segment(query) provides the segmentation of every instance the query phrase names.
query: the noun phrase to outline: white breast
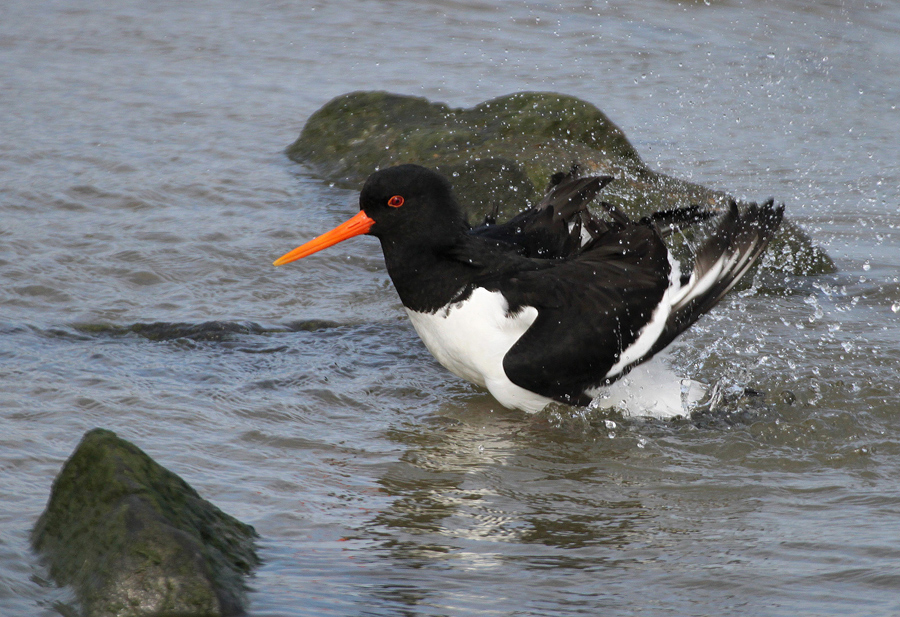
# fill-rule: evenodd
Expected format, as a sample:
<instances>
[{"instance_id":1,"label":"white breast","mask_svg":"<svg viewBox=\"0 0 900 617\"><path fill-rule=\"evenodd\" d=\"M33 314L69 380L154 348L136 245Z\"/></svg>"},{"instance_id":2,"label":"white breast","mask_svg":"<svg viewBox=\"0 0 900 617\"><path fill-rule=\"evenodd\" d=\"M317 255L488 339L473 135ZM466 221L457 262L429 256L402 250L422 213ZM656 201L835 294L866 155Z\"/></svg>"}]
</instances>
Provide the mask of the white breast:
<instances>
[{"instance_id":1,"label":"white breast","mask_svg":"<svg viewBox=\"0 0 900 617\"><path fill-rule=\"evenodd\" d=\"M428 349L441 364L455 374L473 383L487 388L503 406L536 413L552 400L516 386L508 379L502 366L503 358L512 346L532 324L539 314L536 308L526 307L514 314L508 314L508 304L500 292L493 292L477 287L464 302L453 304L434 313L421 313L407 309L412 324Z\"/></svg>"}]
</instances>

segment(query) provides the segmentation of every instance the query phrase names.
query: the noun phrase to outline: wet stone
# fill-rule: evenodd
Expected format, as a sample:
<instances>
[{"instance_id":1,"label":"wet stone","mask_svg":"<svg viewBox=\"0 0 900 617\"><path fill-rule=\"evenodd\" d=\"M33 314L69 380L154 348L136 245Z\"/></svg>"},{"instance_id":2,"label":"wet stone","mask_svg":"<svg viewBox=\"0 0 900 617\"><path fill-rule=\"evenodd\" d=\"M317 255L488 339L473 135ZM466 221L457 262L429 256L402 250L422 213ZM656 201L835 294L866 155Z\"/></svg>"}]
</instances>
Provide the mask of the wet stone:
<instances>
[{"instance_id":1,"label":"wet stone","mask_svg":"<svg viewBox=\"0 0 900 617\"><path fill-rule=\"evenodd\" d=\"M578 165L585 173L613 175L617 180L606 187L601 197L636 218L658 211L694 205L715 210L723 209L731 198L729 194L655 172L646 166L623 132L598 107L574 97L549 92L522 92L497 98L468 109L454 108L422 98L375 91L345 93L326 104L309 118L297 140L286 149L291 159L311 166L327 180L357 190L372 171L401 163L415 163L436 169L449 176L471 223L477 224L493 213L501 223L535 202L543 193L551 175ZM769 247L769 267L788 274L807 275L834 272L834 261L798 226L786 220Z\"/></svg>"},{"instance_id":2,"label":"wet stone","mask_svg":"<svg viewBox=\"0 0 900 617\"><path fill-rule=\"evenodd\" d=\"M108 430L96 429L88 432L54 481L47 507L32 532L32 545L43 556L56 583L73 587L86 617L171 615L190 616L224 616L244 614L245 591L244 578L259 562L254 545L255 529L226 514L204 499L178 476L159 465L137 447Z\"/></svg>"}]
</instances>

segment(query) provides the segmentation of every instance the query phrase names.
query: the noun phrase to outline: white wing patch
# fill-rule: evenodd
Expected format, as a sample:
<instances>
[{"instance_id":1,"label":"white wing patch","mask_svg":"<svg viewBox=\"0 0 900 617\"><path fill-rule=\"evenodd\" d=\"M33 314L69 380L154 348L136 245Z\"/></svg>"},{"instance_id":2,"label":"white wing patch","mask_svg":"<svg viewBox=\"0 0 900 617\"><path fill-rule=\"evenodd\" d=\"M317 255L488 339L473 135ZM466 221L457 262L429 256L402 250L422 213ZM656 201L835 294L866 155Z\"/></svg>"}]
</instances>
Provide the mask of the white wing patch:
<instances>
[{"instance_id":1,"label":"white wing patch","mask_svg":"<svg viewBox=\"0 0 900 617\"><path fill-rule=\"evenodd\" d=\"M453 304L434 313L423 313L406 309L414 328L429 350L443 366L458 376L487 389L502 405L534 413L547 405L551 400L513 384L506 375L502 365L506 353L534 322L539 312L533 307L524 307L515 314L509 314L507 302L501 293L477 287L465 301Z\"/></svg>"},{"instance_id":2,"label":"white wing patch","mask_svg":"<svg viewBox=\"0 0 900 617\"><path fill-rule=\"evenodd\" d=\"M628 366L646 355L662 334L677 298L683 294L680 282L680 264L669 251L668 258L670 265L669 285L659 303L654 310L648 323L644 325L635 341L623 351L618 360L604 377L608 379L617 376Z\"/></svg>"},{"instance_id":3,"label":"white wing patch","mask_svg":"<svg viewBox=\"0 0 900 617\"><path fill-rule=\"evenodd\" d=\"M619 359L606 375L607 379L618 376L623 370L646 355L661 335L671 314L682 309L694 299L701 297L722 280L726 278L732 279L728 289L734 286L752 265L752 251L724 253L699 277L696 267L689 279L683 286L680 282L680 264L669 251L668 257L671 268L669 279L669 285L647 324L642 328L637 339L623 351Z\"/></svg>"},{"instance_id":4,"label":"white wing patch","mask_svg":"<svg viewBox=\"0 0 900 617\"><path fill-rule=\"evenodd\" d=\"M686 305L692 300L704 294L718 282L724 273L728 272L743 256L739 252L729 256L727 253L721 256L709 269L702 277L698 278L695 271L693 272L690 279L687 284L673 295L672 301L672 305L680 307Z\"/></svg>"}]
</instances>

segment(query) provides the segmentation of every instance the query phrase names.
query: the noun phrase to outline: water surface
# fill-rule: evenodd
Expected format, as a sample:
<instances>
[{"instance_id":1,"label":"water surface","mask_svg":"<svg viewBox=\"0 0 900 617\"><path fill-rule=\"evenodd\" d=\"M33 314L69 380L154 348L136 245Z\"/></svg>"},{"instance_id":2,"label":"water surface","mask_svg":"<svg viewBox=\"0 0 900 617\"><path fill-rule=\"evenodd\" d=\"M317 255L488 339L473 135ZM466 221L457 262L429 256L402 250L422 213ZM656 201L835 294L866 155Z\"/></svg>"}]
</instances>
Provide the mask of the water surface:
<instances>
[{"instance_id":1,"label":"water surface","mask_svg":"<svg viewBox=\"0 0 900 617\"><path fill-rule=\"evenodd\" d=\"M470 0L265 3L9 2L0 7L0 465L0 611L5 615L53 615L72 595L53 586L28 544L28 533L45 505L53 478L86 429L103 426L134 442L220 507L258 529L263 563L251 580L251 615L892 615L900 611L900 489L900 272L900 173L895 146L900 142L900 8L891 3L631 2L622 7L591 0L523 4ZM727 394L715 410L672 422L558 408L535 418L501 409L486 393L451 376L432 359L409 326L384 270L376 240L361 238L286 268L271 268L272 259L353 214L356 195L329 185L283 155L309 115L334 96L358 89L384 89L464 106L520 90L555 90L587 99L609 114L654 169L754 200L774 196L838 262L834 276L768 281L730 297L683 338L674 353L679 368ZM744 385L765 396L735 397Z\"/></svg>"}]
</instances>

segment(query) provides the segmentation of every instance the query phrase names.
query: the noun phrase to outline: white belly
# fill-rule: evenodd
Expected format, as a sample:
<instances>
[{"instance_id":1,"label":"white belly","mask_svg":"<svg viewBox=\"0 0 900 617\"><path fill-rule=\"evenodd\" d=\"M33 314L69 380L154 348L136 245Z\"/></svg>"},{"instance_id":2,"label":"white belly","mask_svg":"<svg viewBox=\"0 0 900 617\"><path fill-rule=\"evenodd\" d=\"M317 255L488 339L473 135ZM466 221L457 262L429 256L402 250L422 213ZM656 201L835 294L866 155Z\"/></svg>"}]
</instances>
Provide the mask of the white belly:
<instances>
[{"instance_id":1,"label":"white belly","mask_svg":"<svg viewBox=\"0 0 900 617\"><path fill-rule=\"evenodd\" d=\"M537 318L538 310L532 307L525 307L514 315L508 315L508 304L500 292L493 292L477 287L466 300L432 314L406 310L414 327L428 349L443 366L460 377L488 389L495 398L506 407L521 409L528 412L537 412L552 400L514 385L506 375L502 365L504 356Z\"/></svg>"}]
</instances>

